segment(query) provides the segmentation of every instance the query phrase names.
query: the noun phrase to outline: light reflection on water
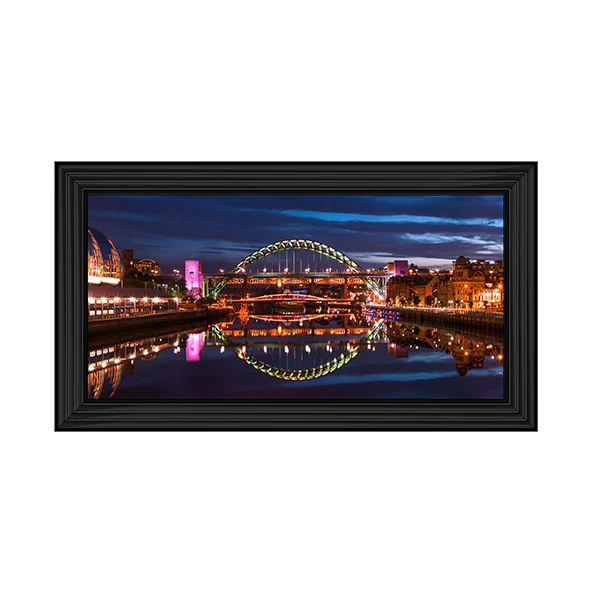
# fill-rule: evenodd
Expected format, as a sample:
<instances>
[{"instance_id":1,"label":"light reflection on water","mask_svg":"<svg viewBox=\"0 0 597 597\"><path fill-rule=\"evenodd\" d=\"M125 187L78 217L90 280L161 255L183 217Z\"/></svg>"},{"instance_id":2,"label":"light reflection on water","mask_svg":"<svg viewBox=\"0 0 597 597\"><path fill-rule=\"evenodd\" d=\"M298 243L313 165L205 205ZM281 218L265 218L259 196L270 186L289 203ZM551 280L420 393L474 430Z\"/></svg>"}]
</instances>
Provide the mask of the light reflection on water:
<instances>
[{"instance_id":1,"label":"light reflection on water","mask_svg":"<svg viewBox=\"0 0 597 597\"><path fill-rule=\"evenodd\" d=\"M474 398L503 399L503 344L500 338L478 338L414 324L370 319L355 314L325 317L297 316L252 317L214 325L203 331L198 329L89 348L88 357L88 396L90 400L105 399L231 399L264 398L290 399L357 398Z\"/></svg>"}]
</instances>

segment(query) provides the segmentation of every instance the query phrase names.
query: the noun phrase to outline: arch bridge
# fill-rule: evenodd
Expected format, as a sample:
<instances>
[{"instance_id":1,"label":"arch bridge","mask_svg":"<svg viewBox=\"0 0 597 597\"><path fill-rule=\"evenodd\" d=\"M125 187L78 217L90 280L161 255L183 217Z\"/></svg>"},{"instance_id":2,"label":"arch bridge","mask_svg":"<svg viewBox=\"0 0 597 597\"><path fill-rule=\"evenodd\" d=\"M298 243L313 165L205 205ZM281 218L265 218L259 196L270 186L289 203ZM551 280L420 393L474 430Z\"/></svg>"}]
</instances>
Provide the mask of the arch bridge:
<instances>
[{"instance_id":1,"label":"arch bridge","mask_svg":"<svg viewBox=\"0 0 597 597\"><path fill-rule=\"evenodd\" d=\"M215 286L209 294L204 287L204 295L209 295L216 298L229 283L241 284L246 288L247 283L277 283L279 288L282 284L306 283L312 286L323 283L332 284L364 284L371 293L381 300L385 299L385 283L387 276L380 274L373 274L365 270L349 257L331 246L313 240L297 239L288 239L275 242L258 249L246 257L227 273L220 276L210 277L215 279ZM334 271L330 267L323 271L313 271L309 268L296 270L296 262L294 255L296 251L304 251L322 256L339 264L345 268L344 272ZM279 254L284 252L293 254L291 272L287 256L286 262L287 266L283 271L268 272L266 267L263 272L251 273L247 272L253 264L272 255ZM210 276L204 276L206 282ZM282 269L279 261L278 270Z\"/></svg>"}]
</instances>

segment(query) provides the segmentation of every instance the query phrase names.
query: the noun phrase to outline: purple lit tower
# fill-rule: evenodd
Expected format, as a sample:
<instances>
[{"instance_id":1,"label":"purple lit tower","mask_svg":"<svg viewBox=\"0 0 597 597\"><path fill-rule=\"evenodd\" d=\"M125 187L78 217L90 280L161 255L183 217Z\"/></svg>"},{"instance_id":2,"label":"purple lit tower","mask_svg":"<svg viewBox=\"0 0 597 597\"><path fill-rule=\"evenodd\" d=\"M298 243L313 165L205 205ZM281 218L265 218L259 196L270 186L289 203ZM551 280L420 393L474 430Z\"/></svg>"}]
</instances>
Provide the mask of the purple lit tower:
<instances>
[{"instance_id":1,"label":"purple lit tower","mask_svg":"<svg viewBox=\"0 0 597 597\"><path fill-rule=\"evenodd\" d=\"M197 298L201 295L202 281L202 268L201 263L197 260L185 260L185 280L186 288L189 294Z\"/></svg>"}]
</instances>

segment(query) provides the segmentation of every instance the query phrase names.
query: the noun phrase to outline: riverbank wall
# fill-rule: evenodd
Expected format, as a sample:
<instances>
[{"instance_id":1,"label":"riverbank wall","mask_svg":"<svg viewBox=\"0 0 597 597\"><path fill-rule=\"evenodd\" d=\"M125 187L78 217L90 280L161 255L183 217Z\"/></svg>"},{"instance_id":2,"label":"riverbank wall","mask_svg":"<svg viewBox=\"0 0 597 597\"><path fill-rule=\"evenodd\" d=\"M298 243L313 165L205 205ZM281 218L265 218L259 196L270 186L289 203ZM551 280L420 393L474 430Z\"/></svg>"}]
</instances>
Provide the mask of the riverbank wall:
<instances>
[{"instance_id":1,"label":"riverbank wall","mask_svg":"<svg viewBox=\"0 0 597 597\"><path fill-rule=\"evenodd\" d=\"M230 308L210 309L205 305L195 310L183 311L174 311L138 317L98 320L88 321L88 345L110 338L115 341L130 338L138 333L145 335L156 333L166 333L201 326L226 320L234 315L234 311Z\"/></svg>"},{"instance_id":2,"label":"riverbank wall","mask_svg":"<svg viewBox=\"0 0 597 597\"><path fill-rule=\"evenodd\" d=\"M479 312L447 312L419 309L407 309L396 307L378 307L370 309L381 316L385 314L394 315L398 314L401 321L446 329L467 334L489 335L494 336L503 336L504 326L504 319L502 315Z\"/></svg>"}]
</instances>

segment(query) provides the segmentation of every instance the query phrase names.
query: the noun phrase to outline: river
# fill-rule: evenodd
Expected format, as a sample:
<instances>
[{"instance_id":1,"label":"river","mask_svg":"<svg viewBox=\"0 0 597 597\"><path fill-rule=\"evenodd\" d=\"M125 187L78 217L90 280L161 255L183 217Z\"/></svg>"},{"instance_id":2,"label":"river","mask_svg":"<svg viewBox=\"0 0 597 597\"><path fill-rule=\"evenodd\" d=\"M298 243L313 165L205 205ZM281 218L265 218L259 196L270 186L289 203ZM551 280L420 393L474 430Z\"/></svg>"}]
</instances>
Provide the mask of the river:
<instances>
[{"instance_id":1,"label":"river","mask_svg":"<svg viewBox=\"0 0 597 597\"><path fill-rule=\"evenodd\" d=\"M144 400L319 399L488 399L502 399L504 395L503 344L501 338L473 337L439 329L395 321L381 320L354 314L341 316L283 316L238 318L202 329L187 329L179 332L114 343L105 342L90 346L88 354L88 400Z\"/></svg>"}]
</instances>

